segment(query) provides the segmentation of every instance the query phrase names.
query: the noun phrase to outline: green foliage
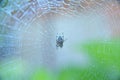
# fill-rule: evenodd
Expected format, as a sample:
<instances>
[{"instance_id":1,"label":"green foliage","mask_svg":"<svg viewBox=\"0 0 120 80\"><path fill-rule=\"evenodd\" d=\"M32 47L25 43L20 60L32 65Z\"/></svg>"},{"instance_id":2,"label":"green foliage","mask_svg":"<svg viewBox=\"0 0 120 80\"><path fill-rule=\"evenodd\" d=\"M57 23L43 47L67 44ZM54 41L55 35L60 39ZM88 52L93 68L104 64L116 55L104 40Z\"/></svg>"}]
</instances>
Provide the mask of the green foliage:
<instances>
[{"instance_id":1,"label":"green foliage","mask_svg":"<svg viewBox=\"0 0 120 80\"><path fill-rule=\"evenodd\" d=\"M84 69L77 67L70 67L72 68L68 68L61 70L61 71L59 75L58 80L108 80L107 75L106 77L104 71L101 71L99 68L95 67L91 67Z\"/></svg>"},{"instance_id":2,"label":"green foliage","mask_svg":"<svg viewBox=\"0 0 120 80\"><path fill-rule=\"evenodd\" d=\"M36 69L35 71L30 78L30 80L55 80L52 74L52 73L47 70L43 68L39 69Z\"/></svg>"},{"instance_id":3,"label":"green foliage","mask_svg":"<svg viewBox=\"0 0 120 80\"><path fill-rule=\"evenodd\" d=\"M101 66L101 68L99 68L100 70L106 73L105 75L109 77L106 79L113 80L119 80L120 76L120 59L119 61L120 55L120 39L112 39L114 40L104 41L95 41L83 44L81 45L83 46L79 45L77 47L77 51L81 51L81 50L85 52L87 54L88 54L91 59L92 59L94 63L93 64L97 67ZM98 80L100 79L95 79Z\"/></svg>"},{"instance_id":4,"label":"green foliage","mask_svg":"<svg viewBox=\"0 0 120 80\"><path fill-rule=\"evenodd\" d=\"M78 67L73 66L67 67L63 69L63 68L56 72L53 72L48 70L44 68L35 69L32 75L31 74L29 80L119 80L120 74L120 63L119 59L120 55L120 40L111 40L109 41L95 41L81 45L78 45L77 48L78 51L81 51L81 49L88 54L91 59L93 59L93 61L90 66L83 68L76 66ZM14 80L20 80L22 76L23 74L24 76L24 70L21 65L22 64L17 64L20 62L13 62L12 64L8 64L6 67L2 66L0 68L0 76L2 76L2 79L5 80L13 80L9 78L12 76L13 76Z\"/></svg>"},{"instance_id":5,"label":"green foliage","mask_svg":"<svg viewBox=\"0 0 120 80\"><path fill-rule=\"evenodd\" d=\"M21 80L21 76L22 77L24 73L23 70L24 72L23 63L20 61L22 60L14 60L16 61L4 62L4 61L0 63L0 76L2 79L3 80Z\"/></svg>"},{"instance_id":6,"label":"green foliage","mask_svg":"<svg viewBox=\"0 0 120 80\"><path fill-rule=\"evenodd\" d=\"M120 40L113 40L109 41L103 41L99 42L95 41L88 44L86 44L83 46L83 50L87 52L91 57L92 55L92 59L93 57L97 62L106 67L112 67L112 66L116 68L118 70L120 70L120 59L119 61L120 55Z\"/></svg>"}]
</instances>

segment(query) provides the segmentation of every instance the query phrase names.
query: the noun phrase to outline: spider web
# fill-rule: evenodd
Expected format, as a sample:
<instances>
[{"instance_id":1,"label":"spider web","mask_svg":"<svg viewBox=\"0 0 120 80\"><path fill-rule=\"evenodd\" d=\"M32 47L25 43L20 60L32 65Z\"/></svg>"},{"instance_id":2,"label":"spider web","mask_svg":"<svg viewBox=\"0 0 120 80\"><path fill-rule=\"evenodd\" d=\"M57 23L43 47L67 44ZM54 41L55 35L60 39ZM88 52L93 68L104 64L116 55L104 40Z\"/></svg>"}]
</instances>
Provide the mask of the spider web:
<instances>
[{"instance_id":1,"label":"spider web","mask_svg":"<svg viewBox=\"0 0 120 80\"><path fill-rule=\"evenodd\" d=\"M56 33L56 28L53 23L54 23L52 16L55 15L60 15L70 17L79 17L80 15L90 11L93 12L95 12L95 15L99 15L101 10L105 10L110 6L107 6L111 0L107 1L109 0L23 0L25 1L17 0L10 0L7 2L7 6L4 7L0 7L0 51L0 59L1 61L7 58L9 58L15 56L21 59L24 59L31 63L29 64L31 65L42 64L53 67L56 59L56 55L55 48L52 42L56 39L54 37ZM36 63L37 64L33 63L32 59L30 59L30 56L33 56L32 57ZM100 11L95 10L100 7ZM103 17L106 15L108 11L106 11L106 14L101 16ZM33 49L33 51L29 54L31 50L29 49ZM34 56L33 54L35 54L39 57ZM106 5L106 7L103 7L103 5ZM10 61L14 63L14 61L10 60ZM87 75L87 73L83 76L83 77ZM114 25L115 23L111 24ZM93 21L95 21L94 18ZM32 33L34 32L35 34ZM39 51L34 51L37 50ZM48 51L47 53L45 52Z\"/></svg>"}]
</instances>

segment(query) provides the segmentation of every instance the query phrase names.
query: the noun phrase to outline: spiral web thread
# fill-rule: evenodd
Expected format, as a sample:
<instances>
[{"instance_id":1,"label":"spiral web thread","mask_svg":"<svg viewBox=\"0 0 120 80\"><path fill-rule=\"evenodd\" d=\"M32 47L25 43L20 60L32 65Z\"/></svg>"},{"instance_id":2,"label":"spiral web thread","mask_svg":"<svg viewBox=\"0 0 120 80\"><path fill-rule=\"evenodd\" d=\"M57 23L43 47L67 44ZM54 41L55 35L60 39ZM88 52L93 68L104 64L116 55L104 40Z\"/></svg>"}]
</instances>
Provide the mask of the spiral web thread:
<instances>
[{"instance_id":1,"label":"spiral web thread","mask_svg":"<svg viewBox=\"0 0 120 80\"><path fill-rule=\"evenodd\" d=\"M0 60L1 60L8 57L18 54L19 56L19 53L16 53L17 49L16 50L16 46L21 47L22 47L22 44L20 42L20 38L17 36L22 32L31 33L30 31L26 31L29 29L29 23L33 22L36 18L37 17L45 16L46 13L50 13L51 12L56 13L61 15L72 16L70 15L75 16L82 12L83 11L87 10L94 11L95 5L97 5L97 7L102 7L101 9L104 9L102 6L106 0L21 0L9 0L7 4L8 5L4 7L0 7L0 41ZM47 31L49 32L54 31L54 26L52 26L51 23ZM42 32L44 33L41 33L42 36L47 37L46 32ZM94 4L91 9L89 2L92 2ZM106 5L109 5L109 1L111 1L113 0L109 0L107 4L106 2ZM32 43L35 45L37 45L37 43L35 42ZM85 2L87 3L85 4L81 4ZM31 40L31 38L28 38L28 40ZM25 44L29 46L31 44ZM46 44L47 46L50 44ZM84 77L88 74L82 76L84 76ZM93 80L92 78L89 80ZM111 24L114 25L115 23ZM117 3L116 1L115 3ZM38 24L37 22L36 24ZM3 66L5 66L4 64ZM96 72L95 74L97 74ZM96 14L97 16L97 13Z\"/></svg>"}]
</instances>

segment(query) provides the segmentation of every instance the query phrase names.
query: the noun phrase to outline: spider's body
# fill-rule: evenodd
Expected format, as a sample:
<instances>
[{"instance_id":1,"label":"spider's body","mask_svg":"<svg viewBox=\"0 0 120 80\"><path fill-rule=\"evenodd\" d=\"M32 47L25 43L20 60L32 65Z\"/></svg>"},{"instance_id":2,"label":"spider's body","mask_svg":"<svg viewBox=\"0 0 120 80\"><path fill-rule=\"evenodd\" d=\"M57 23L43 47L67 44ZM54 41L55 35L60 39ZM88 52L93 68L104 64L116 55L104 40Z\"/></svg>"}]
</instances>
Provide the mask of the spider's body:
<instances>
[{"instance_id":1,"label":"spider's body","mask_svg":"<svg viewBox=\"0 0 120 80\"><path fill-rule=\"evenodd\" d=\"M56 36L56 47L58 47L62 48L63 46L64 40L64 36Z\"/></svg>"}]
</instances>

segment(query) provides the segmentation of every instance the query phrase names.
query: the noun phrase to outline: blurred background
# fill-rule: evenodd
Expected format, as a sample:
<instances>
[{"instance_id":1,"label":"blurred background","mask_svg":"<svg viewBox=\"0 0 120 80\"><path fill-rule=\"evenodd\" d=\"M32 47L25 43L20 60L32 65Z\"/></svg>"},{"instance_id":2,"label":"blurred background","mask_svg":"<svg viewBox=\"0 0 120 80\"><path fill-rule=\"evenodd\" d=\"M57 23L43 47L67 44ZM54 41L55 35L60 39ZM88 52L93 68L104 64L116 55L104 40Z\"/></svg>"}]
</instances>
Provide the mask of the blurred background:
<instances>
[{"instance_id":1,"label":"blurred background","mask_svg":"<svg viewBox=\"0 0 120 80\"><path fill-rule=\"evenodd\" d=\"M119 62L120 54L120 0L0 0L0 80L120 80L120 60ZM63 48L56 49L56 39L57 33L59 34L63 33L65 40L64 45L63 43Z\"/></svg>"}]
</instances>

